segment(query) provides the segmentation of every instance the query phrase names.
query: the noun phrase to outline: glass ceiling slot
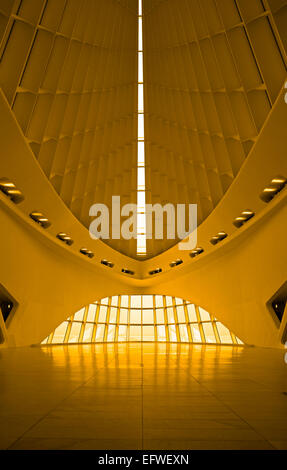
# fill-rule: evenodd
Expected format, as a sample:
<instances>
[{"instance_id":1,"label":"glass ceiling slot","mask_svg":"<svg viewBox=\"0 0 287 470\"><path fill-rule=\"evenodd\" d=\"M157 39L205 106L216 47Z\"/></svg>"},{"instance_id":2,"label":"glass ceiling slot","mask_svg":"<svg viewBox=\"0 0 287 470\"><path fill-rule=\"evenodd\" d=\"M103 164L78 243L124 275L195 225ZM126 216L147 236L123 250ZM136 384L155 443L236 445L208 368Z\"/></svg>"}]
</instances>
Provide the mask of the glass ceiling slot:
<instances>
[{"instance_id":1,"label":"glass ceiling slot","mask_svg":"<svg viewBox=\"0 0 287 470\"><path fill-rule=\"evenodd\" d=\"M145 145L144 122L144 95L143 72L143 32L142 9L142 0L139 0L138 5L138 132L137 165L137 256L144 256L147 254L146 245L146 196L145 173Z\"/></svg>"}]
</instances>

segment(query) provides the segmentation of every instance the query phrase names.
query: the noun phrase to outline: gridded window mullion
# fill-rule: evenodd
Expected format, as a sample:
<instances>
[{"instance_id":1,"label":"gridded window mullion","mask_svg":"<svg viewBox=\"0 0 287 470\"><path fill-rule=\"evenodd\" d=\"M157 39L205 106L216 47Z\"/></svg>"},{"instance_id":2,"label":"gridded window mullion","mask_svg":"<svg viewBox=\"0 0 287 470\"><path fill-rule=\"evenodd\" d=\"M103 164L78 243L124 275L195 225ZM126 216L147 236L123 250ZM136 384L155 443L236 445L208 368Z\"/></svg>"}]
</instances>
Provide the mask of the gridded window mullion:
<instances>
[{"instance_id":1,"label":"gridded window mullion","mask_svg":"<svg viewBox=\"0 0 287 470\"><path fill-rule=\"evenodd\" d=\"M121 297L120 295L118 299L117 314L116 320L115 335L115 342L118 342L119 332L120 315L121 301Z\"/></svg>"},{"instance_id":2,"label":"gridded window mullion","mask_svg":"<svg viewBox=\"0 0 287 470\"><path fill-rule=\"evenodd\" d=\"M82 321L81 328L79 336L79 341L80 343L83 342L83 338L86 324L86 320L88 312L88 310L89 306L86 306L84 312L83 320Z\"/></svg>"},{"instance_id":3,"label":"gridded window mullion","mask_svg":"<svg viewBox=\"0 0 287 470\"><path fill-rule=\"evenodd\" d=\"M233 332L230 331L231 336L233 344L237 344L237 340L236 337Z\"/></svg>"},{"instance_id":4,"label":"gridded window mullion","mask_svg":"<svg viewBox=\"0 0 287 470\"><path fill-rule=\"evenodd\" d=\"M70 321L68 323L65 335L63 342L64 343L68 343L70 334L71 333L72 323L73 325L73 320L74 316L72 316Z\"/></svg>"},{"instance_id":5,"label":"gridded window mullion","mask_svg":"<svg viewBox=\"0 0 287 470\"><path fill-rule=\"evenodd\" d=\"M155 342L159 341L158 340L157 325L156 307L156 304L155 295L153 295L153 311L154 325L153 323L154 329L154 334Z\"/></svg>"},{"instance_id":6,"label":"gridded window mullion","mask_svg":"<svg viewBox=\"0 0 287 470\"><path fill-rule=\"evenodd\" d=\"M175 302L175 298L173 296L172 300L175 323L176 330L177 342L181 342L181 339L179 329L179 325L177 311L177 307Z\"/></svg>"},{"instance_id":7,"label":"gridded window mullion","mask_svg":"<svg viewBox=\"0 0 287 470\"><path fill-rule=\"evenodd\" d=\"M122 296L107 298L81 309L58 326L42 343L47 345L56 344L68 344L75 343L79 344L92 343L106 343L112 336L112 331L116 332L111 341L116 343L126 341L141 342L145 341L173 343L205 343L220 344L225 343L231 345L243 344L231 331L205 310L192 304L191 312L188 308L190 304L183 300L168 296L161 296L162 301L157 305L156 295L152 295L144 300L144 296L135 296L135 302L131 302L132 297L127 295L127 302L124 302ZM123 314L123 322L120 323L121 317L120 309L127 307L127 316ZM156 312L158 308L161 312L158 323Z\"/></svg>"},{"instance_id":8,"label":"gridded window mullion","mask_svg":"<svg viewBox=\"0 0 287 470\"><path fill-rule=\"evenodd\" d=\"M129 296L128 301L128 305L127 320L128 324L127 325L127 341L131 340L130 339L130 316L131 300L131 296Z\"/></svg>"},{"instance_id":9,"label":"gridded window mullion","mask_svg":"<svg viewBox=\"0 0 287 470\"><path fill-rule=\"evenodd\" d=\"M47 344L51 344L53 339L54 333L53 331L49 336L47 342Z\"/></svg>"},{"instance_id":10,"label":"gridded window mullion","mask_svg":"<svg viewBox=\"0 0 287 470\"><path fill-rule=\"evenodd\" d=\"M165 323L166 339L167 342L170 342L170 336L169 336L168 321L167 312L166 299L164 295L163 300L164 316Z\"/></svg>"},{"instance_id":11,"label":"gridded window mullion","mask_svg":"<svg viewBox=\"0 0 287 470\"><path fill-rule=\"evenodd\" d=\"M210 316L212 321L212 325L216 340L216 342L220 344L220 338L216 324L216 322L213 316L211 314Z\"/></svg>"},{"instance_id":12,"label":"gridded window mullion","mask_svg":"<svg viewBox=\"0 0 287 470\"><path fill-rule=\"evenodd\" d=\"M95 341L97 330L98 322L100 306L100 301L97 305L97 307L95 317L95 323L92 335L92 342L96 342Z\"/></svg>"},{"instance_id":13,"label":"gridded window mullion","mask_svg":"<svg viewBox=\"0 0 287 470\"><path fill-rule=\"evenodd\" d=\"M184 303L184 310L186 322L186 326L188 334L189 342L192 343L193 341L190 328L190 324L187 308L187 304L185 300Z\"/></svg>"},{"instance_id":14,"label":"gridded window mullion","mask_svg":"<svg viewBox=\"0 0 287 470\"><path fill-rule=\"evenodd\" d=\"M202 342L205 343L206 340L205 339L204 331L202 325L202 323L200 315L199 307L196 304L195 308L197 317L198 325L201 337Z\"/></svg>"}]
</instances>

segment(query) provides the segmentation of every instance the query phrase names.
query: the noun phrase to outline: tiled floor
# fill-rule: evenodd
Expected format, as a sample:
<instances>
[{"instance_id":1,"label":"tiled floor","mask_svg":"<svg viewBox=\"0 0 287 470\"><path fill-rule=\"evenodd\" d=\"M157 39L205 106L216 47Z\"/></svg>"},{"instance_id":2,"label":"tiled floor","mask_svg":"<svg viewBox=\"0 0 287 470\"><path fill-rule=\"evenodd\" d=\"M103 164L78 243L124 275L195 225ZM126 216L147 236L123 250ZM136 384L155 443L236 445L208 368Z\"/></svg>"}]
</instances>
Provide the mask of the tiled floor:
<instances>
[{"instance_id":1,"label":"tiled floor","mask_svg":"<svg viewBox=\"0 0 287 470\"><path fill-rule=\"evenodd\" d=\"M284 361L284 351L253 348L176 345L129 344L129 345L64 346L0 350L0 448L19 449L277 449L287 449L287 365Z\"/></svg>"}]
</instances>

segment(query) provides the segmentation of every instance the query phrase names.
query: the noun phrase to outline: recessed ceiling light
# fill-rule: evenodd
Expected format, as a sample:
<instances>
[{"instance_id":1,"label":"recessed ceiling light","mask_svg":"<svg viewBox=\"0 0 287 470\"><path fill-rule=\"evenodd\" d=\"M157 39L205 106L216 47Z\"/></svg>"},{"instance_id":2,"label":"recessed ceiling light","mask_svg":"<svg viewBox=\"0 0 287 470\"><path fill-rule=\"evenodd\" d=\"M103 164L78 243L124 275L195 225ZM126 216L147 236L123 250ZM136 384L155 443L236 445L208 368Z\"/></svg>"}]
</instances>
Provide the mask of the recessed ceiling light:
<instances>
[{"instance_id":1,"label":"recessed ceiling light","mask_svg":"<svg viewBox=\"0 0 287 470\"><path fill-rule=\"evenodd\" d=\"M204 252L204 249L200 247L197 248L191 251L190 255L193 259L194 258Z\"/></svg>"},{"instance_id":2,"label":"recessed ceiling light","mask_svg":"<svg viewBox=\"0 0 287 470\"><path fill-rule=\"evenodd\" d=\"M126 269L122 269L122 273L132 275L136 274L133 272L135 271L133 271Z\"/></svg>"},{"instance_id":3,"label":"recessed ceiling light","mask_svg":"<svg viewBox=\"0 0 287 470\"><path fill-rule=\"evenodd\" d=\"M179 259L176 260L171 263L170 262L170 267L172 267L172 268L177 266L183 263L183 260Z\"/></svg>"},{"instance_id":4,"label":"recessed ceiling light","mask_svg":"<svg viewBox=\"0 0 287 470\"><path fill-rule=\"evenodd\" d=\"M243 211L240 216L236 217L233 222L233 225L238 228L239 228L252 218L254 217L255 213L249 210L245 210L247 211Z\"/></svg>"},{"instance_id":5,"label":"recessed ceiling light","mask_svg":"<svg viewBox=\"0 0 287 470\"><path fill-rule=\"evenodd\" d=\"M261 200L267 203L271 201L285 186L287 182L286 178L281 176L277 176L272 179L270 184L266 187L263 190L260 196Z\"/></svg>"},{"instance_id":6,"label":"recessed ceiling light","mask_svg":"<svg viewBox=\"0 0 287 470\"><path fill-rule=\"evenodd\" d=\"M211 238L210 243L213 245L215 245L220 242L226 238L227 238L228 234L226 232L222 231L220 232L215 236Z\"/></svg>"},{"instance_id":7,"label":"recessed ceiling light","mask_svg":"<svg viewBox=\"0 0 287 470\"><path fill-rule=\"evenodd\" d=\"M81 253L86 256L90 258L93 258L94 257L94 253L86 248L82 248L81 250L80 248L80 253Z\"/></svg>"},{"instance_id":8,"label":"recessed ceiling light","mask_svg":"<svg viewBox=\"0 0 287 470\"><path fill-rule=\"evenodd\" d=\"M162 272L162 269L161 268L157 268L157 269L150 271L149 274L152 275L158 274Z\"/></svg>"},{"instance_id":9,"label":"recessed ceiling light","mask_svg":"<svg viewBox=\"0 0 287 470\"><path fill-rule=\"evenodd\" d=\"M30 218L40 225L44 228L46 229L51 226L51 224L48 218L43 215L42 213L35 211L31 213L30 214Z\"/></svg>"},{"instance_id":10,"label":"recessed ceiling light","mask_svg":"<svg viewBox=\"0 0 287 470\"><path fill-rule=\"evenodd\" d=\"M69 236L65 233L62 232L57 235L57 238L65 243L69 246L71 246L74 242L70 236Z\"/></svg>"},{"instance_id":11,"label":"recessed ceiling light","mask_svg":"<svg viewBox=\"0 0 287 470\"><path fill-rule=\"evenodd\" d=\"M110 268L113 268L114 266L114 264L106 260L102 260L101 263L102 264Z\"/></svg>"},{"instance_id":12,"label":"recessed ceiling light","mask_svg":"<svg viewBox=\"0 0 287 470\"><path fill-rule=\"evenodd\" d=\"M0 189L5 195L9 197L11 201L17 204L23 201L24 197L20 190L16 188L15 184L6 178L1 178L0 181Z\"/></svg>"}]
</instances>

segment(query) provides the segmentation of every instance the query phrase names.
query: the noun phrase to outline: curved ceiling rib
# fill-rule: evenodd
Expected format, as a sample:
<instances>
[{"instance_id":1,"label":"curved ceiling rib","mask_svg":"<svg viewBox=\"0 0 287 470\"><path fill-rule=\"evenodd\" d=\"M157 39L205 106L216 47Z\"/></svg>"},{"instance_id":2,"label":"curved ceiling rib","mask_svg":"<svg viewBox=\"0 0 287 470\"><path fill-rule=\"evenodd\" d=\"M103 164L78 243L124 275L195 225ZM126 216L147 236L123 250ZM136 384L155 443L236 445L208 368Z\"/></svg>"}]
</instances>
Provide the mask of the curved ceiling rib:
<instances>
[{"instance_id":1,"label":"curved ceiling rib","mask_svg":"<svg viewBox=\"0 0 287 470\"><path fill-rule=\"evenodd\" d=\"M243 0L145 0L144 7L146 133L147 203L194 203L198 205L198 225L211 213L232 183L255 142L286 78L286 51L287 37L282 21L287 2L267 2ZM155 255L175 244L173 240L150 240L146 251Z\"/></svg>"},{"instance_id":2,"label":"curved ceiling rib","mask_svg":"<svg viewBox=\"0 0 287 470\"><path fill-rule=\"evenodd\" d=\"M287 1L264 0L144 0L143 6L145 108L146 172L146 203L197 203L199 224L212 212L234 180L270 112L286 76L286 32L283 19L286 9ZM104 203L111 209L112 195L120 195L122 204L137 203L137 102L138 2L133 0L28 0L6 0L0 8L1 25L0 34L0 85L24 134L47 177L70 210L87 228L90 224L89 209L93 203ZM104 241L129 257L136 257L136 240L129 241L121 239ZM168 249L179 240L147 240L147 256L152 257Z\"/></svg>"}]
</instances>

